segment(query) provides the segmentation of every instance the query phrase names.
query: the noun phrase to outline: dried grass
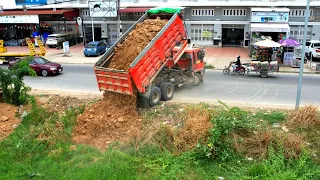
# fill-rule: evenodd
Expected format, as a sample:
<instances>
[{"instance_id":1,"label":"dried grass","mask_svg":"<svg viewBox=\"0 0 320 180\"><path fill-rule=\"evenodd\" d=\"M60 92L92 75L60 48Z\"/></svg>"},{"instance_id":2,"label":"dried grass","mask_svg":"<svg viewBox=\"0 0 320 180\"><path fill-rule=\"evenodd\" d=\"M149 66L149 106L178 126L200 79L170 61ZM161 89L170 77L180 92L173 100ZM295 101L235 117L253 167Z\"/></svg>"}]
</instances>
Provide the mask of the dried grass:
<instances>
[{"instance_id":1,"label":"dried grass","mask_svg":"<svg viewBox=\"0 0 320 180\"><path fill-rule=\"evenodd\" d=\"M212 124L210 120L210 114L211 112L207 109L202 108L200 105L198 106L191 107L187 109L187 116L184 125L180 131L178 132L174 142L176 152L182 152L195 148L197 144L201 139L205 139L209 134L209 129L211 129L213 125Z\"/></svg>"},{"instance_id":2,"label":"dried grass","mask_svg":"<svg viewBox=\"0 0 320 180\"><path fill-rule=\"evenodd\" d=\"M289 159L292 158L298 158L302 152L302 148L304 143L302 138L299 135L295 134L276 131L272 131L268 132L260 132L254 135L242 138L240 136L234 135L235 144L234 146L236 151L248 157L259 159L267 158L268 154L268 150L271 145L276 151L283 149L284 156Z\"/></svg>"},{"instance_id":3,"label":"dried grass","mask_svg":"<svg viewBox=\"0 0 320 180\"><path fill-rule=\"evenodd\" d=\"M272 134L268 132L258 132L258 133L248 137L242 138L236 135L234 135L235 140L235 144L234 146L236 151L243 154L248 157L260 158L264 158L267 157L268 153L268 148L270 143L272 139Z\"/></svg>"},{"instance_id":4,"label":"dried grass","mask_svg":"<svg viewBox=\"0 0 320 180\"><path fill-rule=\"evenodd\" d=\"M316 126L320 126L320 123L318 111L318 107L310 105L303 107L296 110L291 113L288 118L288 126L291 127L299 127L304 128Z\"/></svg>"}]
</instances>

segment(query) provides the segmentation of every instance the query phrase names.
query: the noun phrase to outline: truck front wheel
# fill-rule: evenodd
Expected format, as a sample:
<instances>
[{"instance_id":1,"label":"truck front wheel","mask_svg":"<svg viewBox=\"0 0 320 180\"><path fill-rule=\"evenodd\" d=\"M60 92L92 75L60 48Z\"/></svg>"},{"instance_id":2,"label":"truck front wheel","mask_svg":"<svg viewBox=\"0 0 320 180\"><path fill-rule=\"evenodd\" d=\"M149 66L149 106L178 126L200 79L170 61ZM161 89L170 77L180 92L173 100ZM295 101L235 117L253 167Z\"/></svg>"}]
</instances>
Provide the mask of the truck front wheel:
<instances>
[{"instance_id":1,"label":"truck front wheel","mask_svg":"<svg viewBox=\"0 0 320 180\"><path fill-rule=\"evenodd\" d=\"M149 98L151 108L152 107L153 107L157 105L160 101L161 97L161 93L160 88L156 87L152 87Z\"/></svg>"},{"instance_id":2,"label":"truck front wheel","mask_svg":"<svg viewBox=\"0 0 320 180\"><path fill-rule=\"evenodd\" d=\"M164 82L161 86L161 99L165 101L171 100L173 98L174 92L174 87L172 83L168 82Z\"/></svg>"}]
</instances>

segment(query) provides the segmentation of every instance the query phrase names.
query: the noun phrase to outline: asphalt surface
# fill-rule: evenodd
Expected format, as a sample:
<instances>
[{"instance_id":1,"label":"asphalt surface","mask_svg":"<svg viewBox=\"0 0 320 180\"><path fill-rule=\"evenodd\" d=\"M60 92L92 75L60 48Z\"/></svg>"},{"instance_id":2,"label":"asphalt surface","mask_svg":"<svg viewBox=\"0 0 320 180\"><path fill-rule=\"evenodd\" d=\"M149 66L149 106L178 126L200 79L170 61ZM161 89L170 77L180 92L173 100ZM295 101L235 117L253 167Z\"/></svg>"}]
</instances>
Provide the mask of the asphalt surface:
<instances>
[{"instance_id":1,"label":"asphalt surface","mask_svg":"<svg viewBox=\"0 0 320 180\"><path fill-rule=\"evenodd\" d=\"M285 105L294 106L297 92L298 77L298 73L278 73L271 75L267 78L261 78L253 72L244 76L236 75L224 75L221 70L206 70L204 83L196 87L185 87L177 88L175 92L174 99L175 101L186 102L217 102L217 100L225 102L234 102L241 103L253 106L256 104L264 104L280 106ZM99 93L99 92L92 65L63 64L64 71L61 75L46 77L25 77L25 83L35 89L42 90L75 91L87 93ZM301 104L310 104L320 105L320 88L319 83L320 79L320 75L314 74L304 74L301 99Z\"/></svg>"}]
</instances>

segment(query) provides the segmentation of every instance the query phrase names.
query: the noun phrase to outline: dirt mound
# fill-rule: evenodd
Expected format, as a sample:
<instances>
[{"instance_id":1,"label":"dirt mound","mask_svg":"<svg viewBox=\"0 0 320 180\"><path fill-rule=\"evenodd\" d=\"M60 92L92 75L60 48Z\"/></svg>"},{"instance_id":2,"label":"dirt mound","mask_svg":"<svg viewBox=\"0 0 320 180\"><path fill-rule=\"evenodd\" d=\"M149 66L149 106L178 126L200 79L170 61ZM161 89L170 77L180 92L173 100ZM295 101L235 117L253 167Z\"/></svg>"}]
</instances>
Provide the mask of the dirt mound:
<instances>
[{"instance_id":1,"label":"dirt mound","mask_svg":"<svg viewBox=\"0 0 320 180\"><path fill-rule=\"evenodd\" d=\"M127 70L129 66L133 61L143 50L157 34L166 24L169 20L161 20L158 16L157 19L148 19L142 22L137 24L136 28L131 32L130 33L125 40L125 41L120 44L119 43L115 49L115 54L113 57L109 66L111 68L123 70Z\"/></svg>"},{"instance_id":2,"label":"dirt mound","mask_svg":"<svg viewBox=\"0 0 320 180\"><path fill-rule=\"evenodd\" d=\"M77 143L81 143L91 145L97 147L102 150L106 148L109 144L115 141L127 142L131 139L139 136L141 128L141 125L137 110L136 109L136 97L134 96L125 95L111 92L106 92L102 100L89 106L85 109L84 113L78 116L77 120L77 124L74 129L73 134L73 141Z\"/></svg>"},{"instance_id":3,"label":"dirt mound","mask_svg":"<svg viewBox=\"0 0 320 180\"><path fill-rule=\"evenodd\" d=\"M16 119L16 114L18 111L18 107L12 106L14 105L9 105L4 103L0 103L0 141L4 139L19 125L20 121L17 117Z\"/></svg>"}]
</instances>

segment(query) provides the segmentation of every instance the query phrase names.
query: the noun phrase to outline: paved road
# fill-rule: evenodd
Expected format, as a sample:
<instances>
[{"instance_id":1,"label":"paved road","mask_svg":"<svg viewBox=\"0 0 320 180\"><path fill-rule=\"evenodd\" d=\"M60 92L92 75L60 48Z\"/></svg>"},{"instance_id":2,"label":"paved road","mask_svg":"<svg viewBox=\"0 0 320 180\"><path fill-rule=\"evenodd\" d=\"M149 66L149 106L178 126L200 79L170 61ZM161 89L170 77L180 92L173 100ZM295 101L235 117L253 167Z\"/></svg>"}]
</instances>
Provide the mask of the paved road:
<instances>
[{"instance_id":1,"label":"paved road","mask_svg":"<svg viewBox=\"0 0 320 180\"><path fill-rule=\"evenodd\" d=\"M254 74L242 76L236 75L223 75L222 71L208 70L207 69L204 83L197 87L187 88L186 87L177 89L174 100L185 102L197 102L201 101L212 102L216 102L219 100L226 102L233 102L244 103L248 105L261 104L274 104L278 106L285 105L294 106L297 88L298 74L289 74L279 73L269 77L270 78L260 78L258 75ZM25 83L35 89L46 90L78 91L92 93L99 93L92 65L78 65L64 64L64 71L61 75L50 77L25 77ZM320 106L320 87L319 83L320 79L320 75L304 74L301 104L312 103Z\"/></svg>"}]
</instances>

